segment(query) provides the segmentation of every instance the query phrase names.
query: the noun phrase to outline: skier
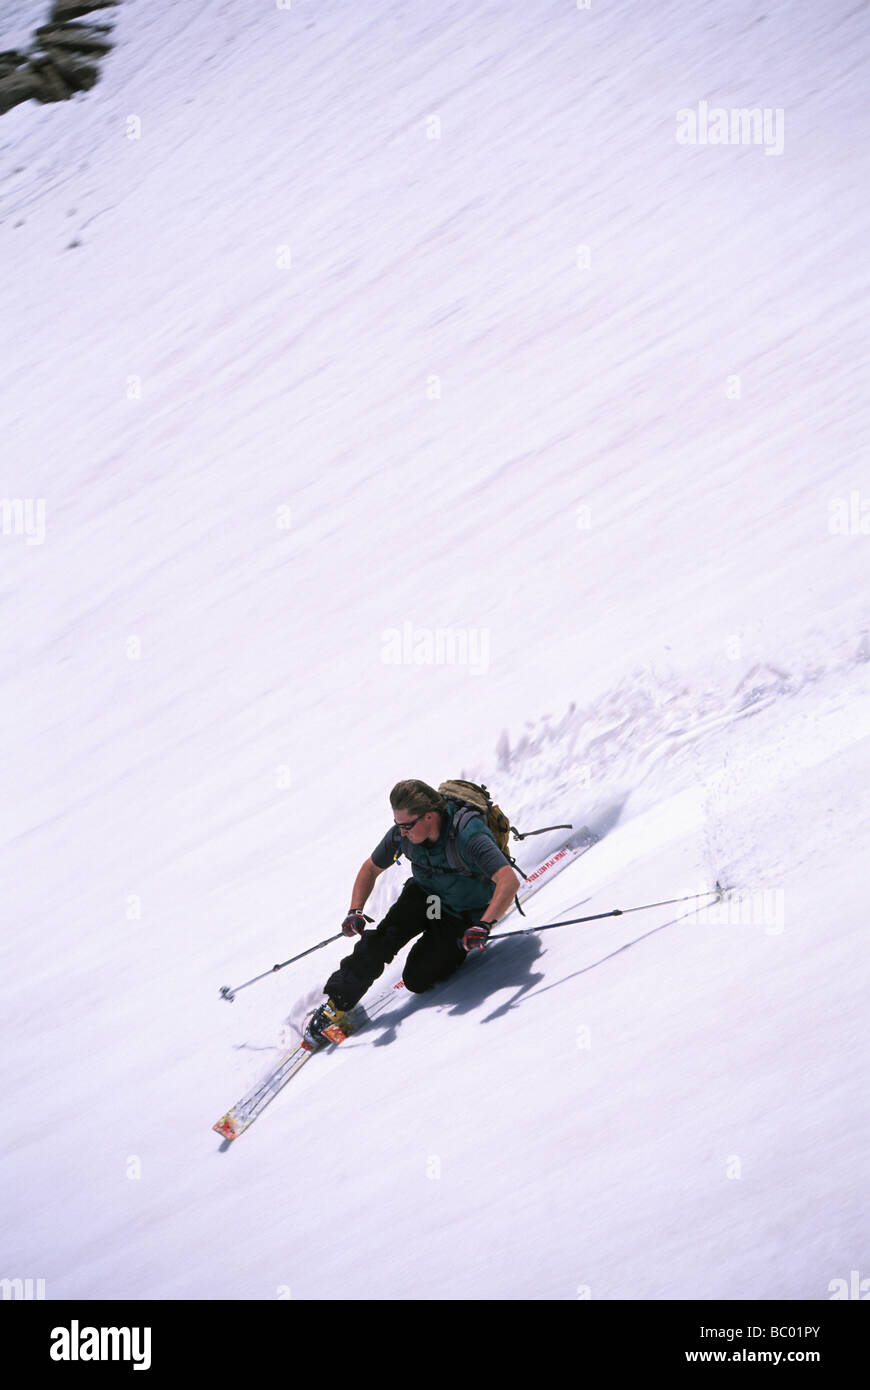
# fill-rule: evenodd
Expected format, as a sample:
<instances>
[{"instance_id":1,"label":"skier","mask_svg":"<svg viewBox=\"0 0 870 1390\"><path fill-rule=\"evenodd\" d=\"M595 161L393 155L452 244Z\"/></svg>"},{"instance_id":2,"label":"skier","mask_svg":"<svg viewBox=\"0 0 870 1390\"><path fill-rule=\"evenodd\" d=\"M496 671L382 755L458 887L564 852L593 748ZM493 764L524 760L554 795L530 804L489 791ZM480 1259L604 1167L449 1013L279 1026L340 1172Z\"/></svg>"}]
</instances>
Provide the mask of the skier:
<instances>
[{"instance_id":1,"label":"skier","mask_svg":"<svg viewBox=\"0 0 870 1390\"><path fill-rule=\"evenodd\" d=\"M509 908L519 885L519 878L498 845L482 813L458 816L463 805L416 778L398 782L389 795L394 823L358 872L352 891L350 908L340 928L347 938L359 937L353 950L324 984L326 999L309 1020L302 1036L311 1047L320 1047L327 1039L323 1031L338 1023L347 1011L354 1007L395 956L414 937L420 938L408 954L403 974L404 987L416 994L449 977L465 960L472 949L483 949L492 927ZM404 854L413 869L399 896L375 929L367 932L363 909L378 876Z\"/></svg>"}]
</instances>

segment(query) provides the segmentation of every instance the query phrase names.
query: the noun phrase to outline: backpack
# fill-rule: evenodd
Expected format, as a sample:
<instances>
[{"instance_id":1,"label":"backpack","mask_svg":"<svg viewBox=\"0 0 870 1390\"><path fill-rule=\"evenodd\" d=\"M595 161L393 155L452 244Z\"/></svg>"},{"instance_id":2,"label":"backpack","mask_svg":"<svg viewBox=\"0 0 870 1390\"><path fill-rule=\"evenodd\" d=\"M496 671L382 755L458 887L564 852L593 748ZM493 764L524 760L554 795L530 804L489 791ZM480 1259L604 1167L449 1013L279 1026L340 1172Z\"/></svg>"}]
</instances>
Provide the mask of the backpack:
<instances>
[{"instance_id":1,"label":"backpack","mask_svg":"<svg viewBox=\"0 0 870 1390\"><path fill-rule=\"evenodd\" d=\"M460 832L472 817L479 816L484 819L500 850L514 869L525 879L526 875L509 852L510 834L518 840L558 828L572 828L571 825L553 826L522 833L512 826L508 816L493 801L486 786L460 779L455 779L441 783L437 789L440 795L458 804L458 810L454 813L446 845L446 851L450 867L454 872L470 874L459 855L457 840ZM522 915L522 910L517 898L515 904Z\"/></svg>"}]
</instances>

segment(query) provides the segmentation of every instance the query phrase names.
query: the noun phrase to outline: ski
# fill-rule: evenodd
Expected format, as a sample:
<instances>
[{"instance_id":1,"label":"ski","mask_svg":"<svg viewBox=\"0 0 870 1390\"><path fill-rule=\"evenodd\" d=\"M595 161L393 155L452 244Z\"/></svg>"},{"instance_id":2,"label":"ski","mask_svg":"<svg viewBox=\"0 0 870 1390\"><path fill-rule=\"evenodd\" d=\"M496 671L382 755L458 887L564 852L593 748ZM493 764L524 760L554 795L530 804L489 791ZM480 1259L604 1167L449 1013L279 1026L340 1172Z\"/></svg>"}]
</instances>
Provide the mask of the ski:
<instances>
[{"instance_id":1,"label":"ski","mask_svg":"<svg viewBox=\"0 0 870 1390\"><path fill-rule=\"evenodd\" d=\"M218 1133L227 1141L233 1141L248 1128L274 1097L319 1049L313 1049L301 1039L283 1054L212 1127ZM360 1004L349 1010L339 1025L334 1025L324 1033L332 1044L339 1044L348 1037L358 1032L390 1003L404 986L401 980L380 993L366 1005Z\"/></svg>"},{"instance_id":2,"label":"ski","mask_svg":"<svg viewBox=\"0 0 870 1390\"><path fill-rule=\"evenodd\" d=\"M517 897L520 907L542 887L580 857L598 841L599 837L586 826L573 833L565 843L539 863L525 878L517 893ZM516 908L514 906L500 921L506 920Z\"/></svg>"},{"instance_id":3,"label":"ski","mask_svg":"<svg viewBox=\"0 0 870 1390\"><path fill-rule=\"evenodd\" d=\"M212 1127L228 1143L239 1137L263 1111L269 1103L316 1053L302 1039L285 1052ZM596 843L598 838L587 826L577 831L561 846L537 864L524 879L517 893L517 901L501 920L505 921L513 912ZM390 1005L397 993L405 987L400 981L384 989L366 1004L360 1003L347 1013L340 1023L325 1031L330 1043L337 1045L358 1031Z\"/></svg>"},{"instance_id":4,"label":"ski","mask_svg":"<svg viewBox=\"0 0 870 1390\"><path fill-rule=\"evenodd\" d=\"M312 1053L300 1043L281 1058L277 1066L259 1081L228 1111L211 1127L227 1141L234 1140L249 1126L266 1105L302 1066Z\"/></svg>"}]
</instances>

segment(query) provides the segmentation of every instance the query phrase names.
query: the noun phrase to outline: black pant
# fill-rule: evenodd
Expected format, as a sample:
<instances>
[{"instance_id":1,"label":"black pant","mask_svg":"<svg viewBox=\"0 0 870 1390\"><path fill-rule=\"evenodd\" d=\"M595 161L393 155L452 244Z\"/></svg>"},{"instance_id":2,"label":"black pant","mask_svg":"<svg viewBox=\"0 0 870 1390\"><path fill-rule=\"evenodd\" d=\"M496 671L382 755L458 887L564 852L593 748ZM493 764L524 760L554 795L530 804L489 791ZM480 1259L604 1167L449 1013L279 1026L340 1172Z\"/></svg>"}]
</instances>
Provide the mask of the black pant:
<instances>
[{"instance_id":1,"label":"black pant","mask_svg":"<svg viewBox=\"0 0 870 1390\"><path fill-rule=\"evenodd\" d=\"M418 993L449 977L468 957L460 942L466 927L480 918L483 908L456 915L442 911L441 919L430 920L425 912L430 898L413 879L408 879L399 897L375 929L368 929L325 984L325 992L340 1008L349 1009L357 1003L396 955L414 936L423 935L408 954L403 973L404 986L411 992Z\"/></svg>"}]
</instances>

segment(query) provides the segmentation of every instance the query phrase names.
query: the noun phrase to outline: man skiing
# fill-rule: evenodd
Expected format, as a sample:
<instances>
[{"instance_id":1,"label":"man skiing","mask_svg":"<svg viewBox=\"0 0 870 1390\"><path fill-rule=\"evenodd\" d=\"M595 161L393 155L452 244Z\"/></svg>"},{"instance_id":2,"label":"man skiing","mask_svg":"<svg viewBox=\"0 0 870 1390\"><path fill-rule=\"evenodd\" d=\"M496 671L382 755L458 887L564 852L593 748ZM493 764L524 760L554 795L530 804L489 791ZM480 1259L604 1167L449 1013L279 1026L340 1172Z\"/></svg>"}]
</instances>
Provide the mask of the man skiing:
<instances>
[{"instance_id":1,"label":"man skiing","mask_svg":"<svg viewBox=\"0 0 870 1390\"><path fill-rule=\"evenodd\" d=\"M325 984L326 1001L316 1010L304 1031L304 1041L316 1048L328 1040L328 1032L362 997L399 951L415 937L420 938L409 952L403 974L404 986L413 993L422 992L451 975L466 960L469 950L484 948L491 928L508 909L519 887L519 878L499 846L483 815L415 778L398 782L389 795L394 823L357 874L351 897L351 906L341 928L345 937L359 937L351 954L344 958ZM412 872L398 898L374 930L365 931L368 919L362 911L380 874L402 855L410 861Z\"/></svg>"}]
</instances>

